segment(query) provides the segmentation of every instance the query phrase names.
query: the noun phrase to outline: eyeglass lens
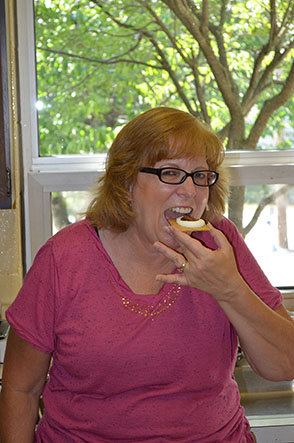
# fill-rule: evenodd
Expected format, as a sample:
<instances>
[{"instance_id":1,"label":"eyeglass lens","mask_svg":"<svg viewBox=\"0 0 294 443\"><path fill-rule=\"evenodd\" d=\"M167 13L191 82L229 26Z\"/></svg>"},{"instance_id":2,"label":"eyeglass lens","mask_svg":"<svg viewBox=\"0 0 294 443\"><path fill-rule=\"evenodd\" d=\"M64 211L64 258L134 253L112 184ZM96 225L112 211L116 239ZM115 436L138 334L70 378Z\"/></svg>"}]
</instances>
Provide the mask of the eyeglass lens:
<instances>
[{"instance_id":1,"label":"eyeglass lens","mask_svg":"<svg viewBox=\"0 0 294 443\"><path fill-rule=\"evenodd\" d=\"M163 182L168 183L173 183L175 184L180 183L187 178L186 172L179 169L170 168L166 168L161 170L160 178ZM193 181L196 185L203 186L208 186L212 184L216 181L216 174L212 171L195 171L192 175Z\"/></svg>"}]
</instances>

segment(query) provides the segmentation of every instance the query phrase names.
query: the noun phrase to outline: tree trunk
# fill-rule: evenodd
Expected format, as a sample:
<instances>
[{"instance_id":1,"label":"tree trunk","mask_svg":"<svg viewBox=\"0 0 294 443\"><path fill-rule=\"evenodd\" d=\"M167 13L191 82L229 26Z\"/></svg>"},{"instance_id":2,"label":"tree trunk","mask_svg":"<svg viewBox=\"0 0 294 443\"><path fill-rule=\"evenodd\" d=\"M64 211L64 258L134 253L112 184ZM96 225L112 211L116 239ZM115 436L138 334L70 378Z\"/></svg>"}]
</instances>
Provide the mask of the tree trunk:
<instances>
[{"instance_id":1,"label":"tree trunk","mask_svg":"<svg viewBox=\"0 0 294 443\"><path fill-rule=\"evenodd\" d=\"M232 186L230 189L229 203L228 214L229 218L237 227L242 236L243 234L243 209L245 197L245 186Z\"/></svg>"},{"instance_id":2,"label":"tree trunk","mask_svg":"<svg viewBox=\"0 0 294 443\"><path fill-rule=\"evenodd\" d=\"M52 201L51 205L52 209L52 213L54 224L57 230L59 230L66 226L70 224L68 217L66 202L63 196L61 195L60 195L53 198Z\"/></svg>"},{"instance_id":3,"label":"tree trunk","mask_svg":"<svg viewBox=\"0 0 294 443\"><path fill-rule=\"evenodd\" d=\"M278 214L278 233L279 247L286 249L288 249L288 245L287 224L287 212L286 214L287 206L287 196L288 195L284 194L282 195L276 199L277 210Z\"/></svg>"}]
</instances>

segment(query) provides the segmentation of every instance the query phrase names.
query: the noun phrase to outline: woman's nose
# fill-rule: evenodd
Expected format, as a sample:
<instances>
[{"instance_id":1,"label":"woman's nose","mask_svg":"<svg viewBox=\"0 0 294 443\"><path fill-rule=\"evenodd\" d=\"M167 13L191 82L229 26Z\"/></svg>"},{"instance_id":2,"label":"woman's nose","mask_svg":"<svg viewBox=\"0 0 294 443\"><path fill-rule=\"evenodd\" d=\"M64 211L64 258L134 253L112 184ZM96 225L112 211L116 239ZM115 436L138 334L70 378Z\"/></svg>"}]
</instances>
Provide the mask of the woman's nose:
<instances>
[{"instance_id":1,"label":"woman's nose","mask_svg":"<svg viewBox=\"0 0 294 443\"><path fill-rule=\"evenodd\" d=\"M194 183L192 179L192 177L187 177L185 181L180 185L179 184L178 193L181 194L186 195L190 197L196 195L197 191L197 187Z\"/></svg>"}]
</instances>

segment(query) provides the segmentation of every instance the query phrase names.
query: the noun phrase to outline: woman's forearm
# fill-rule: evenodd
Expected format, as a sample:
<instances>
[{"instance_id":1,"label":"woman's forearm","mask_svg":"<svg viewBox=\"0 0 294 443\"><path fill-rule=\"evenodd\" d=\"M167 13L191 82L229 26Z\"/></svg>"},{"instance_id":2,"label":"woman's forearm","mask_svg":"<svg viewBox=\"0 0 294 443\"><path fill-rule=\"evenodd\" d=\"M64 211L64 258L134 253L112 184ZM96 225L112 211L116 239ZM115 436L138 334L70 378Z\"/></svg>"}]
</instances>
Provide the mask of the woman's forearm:
<instances>
[{"instance_id":1,"label":"woman's forearm","mask_svg":"<svg viewBox=\"0 0 294 443\"><path fill-rule=\"evenodd\" d=\"M294 324L282 306L274 311L266 305L246 286L240 292L236 297L232 297L230 301L221 301L219 303L238 333L242 349L251 365L259 375L274 381L283 380L290 380L294 378Z\"/></svg>"},{"instance_id":2,"label":"woman's forearm","mask_svg":"<svg viewBox=\"0 0 294 443\"><path fill-rule=\"evenodd\" d=\"M34 443L34 432L38 417L39 404L39 400L38 396L22 392L10 390L4 388L0 394L0 439L1 443Z\"/></svg>"},{"instance_id":3,"label":"woman's forearm","mask_svg":"<svg viewBox=\"0 0 294 443\"><path fill-rule=\"evenodd\" d=\"M35 349L31 345L16 334L12 327L10 329L5 355L2 382L2 391L0 397L0 439L1 443L32 443L34 440L34 433L36 424L38 417L39 403L39 399L45 384L49 366L51 355Z\"/></svg>"},{"instance_id":4,"label":"woman's forearm","mask_svg":"<svg viewBox=\"0 0 294 443\"><path fill-rule=\"evenodd\" d=\"M234 250L223 233L209 225L211 236L217 245L217 249L213 250L204 246L201 242L191 238L172 226L168 226L169 233L174 236L179 243L181 251L176 251L159 242L154 242L154 247L173 262L178 269L185 262L184 272L169 274L157 274L156 279L163 282L189 286L210 294L220 306L236 330L243 350L250 364L258 374L271 380L290 380L294 378L294 323L283 306L273 310L262 301L250 288L240 273L236 262Z\"/></svg>"}]
</instances>

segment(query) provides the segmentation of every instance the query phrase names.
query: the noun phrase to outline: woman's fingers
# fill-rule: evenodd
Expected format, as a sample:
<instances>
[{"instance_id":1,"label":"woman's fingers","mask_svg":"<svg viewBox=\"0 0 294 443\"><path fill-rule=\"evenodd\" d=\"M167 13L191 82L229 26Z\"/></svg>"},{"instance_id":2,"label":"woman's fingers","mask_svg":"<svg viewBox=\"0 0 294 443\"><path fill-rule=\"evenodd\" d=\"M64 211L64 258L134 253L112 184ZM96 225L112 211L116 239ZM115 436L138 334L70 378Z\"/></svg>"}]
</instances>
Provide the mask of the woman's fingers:
<instances>
[{"instance_id":1,"label":"woman's fingers","mask_svg":"<svg viewBox=\"0 0 294 443\"><path fill-rule=\"evenodd\" d=\"M187 280L184 275L185 274L180 274L176 273L174 274L159 274L156 276L156 280L158 281L162 281L163 283L167 283L180 285L184 286L187 285Z\"/></svg>"},{"instance_id":2,"label":"woman's fingers","mask_svg":"<svg viewBox=\"0 0 294 443\"><path fill-rule=\"evenodd\" d=\"M203 244L196 239L191 237L177 228L170 225L169 229L181 246L181 248L185 255L187 251L191 252L194 255L199 258L206 256L207 252L211 250L203 245ZM211 228L208 232L213 239L218 249L226 249L231 246L225 235L219 230L214 227L209 223L207 225Z\"/></svg>"},{"instance_id":3,"label":"woman's fingers","mask_svg":"<svg viewBox=\"0 0 294 443\"><path fill-rule=\"evenodd\" d=\"M191 253L195 256L199 258L200 258L207 253L207 248L201 244L198 240L191 237L177 228L172 226L169 227L169 232L173 235L179 244L181 248L181 252L185 255Z\"/></svg>"},{"instance_id":4,"label":"woman's fingers","mask_svg":"<svg viewBox=\"0 0 294 443\"><path fill-rule=\"evenodd\" d=\"M154 247L161 253L165 255L165 257L172 261L175 265L175 267L180 268L185 262L185 257L181 254L168 247L164 244L159 242L154 242Z\"/></svg>"},{"instance_id":5,"label":"woman's fingers","mask_svg":"<svg viewBox=\"0 0 294 443\"><path fill-rule=\"evenodd\" d=\"M182 273L178 273L163 275L157 275L156 279L165 282L194 287L209 293L217 299L225 299L232 291L229 289L239 284L240 276L238 272L233 250L229 242L226 237L222 232L210 225L210 230L209 232L217 247L215 250L206 247L199 241L191 237L174 227L170 227L170 232L173 234L180 246L180 252L174 250L159 242L154 244L158 251L171 260L178 269L185 263L185 266Z\"/></svg>"},{"instance_id":6,"label":"woman's fingers","mask_svg":"<svg viewBox=\"0 0 294 443\"><path fill-rule=\"evenodd\" d=\"M214 240L218 248L224 248L230 245L227 238L222 231L219 230L209 223L208 224L210 231L208 231L210 235Z\"/></svg>"}]
</instances>

